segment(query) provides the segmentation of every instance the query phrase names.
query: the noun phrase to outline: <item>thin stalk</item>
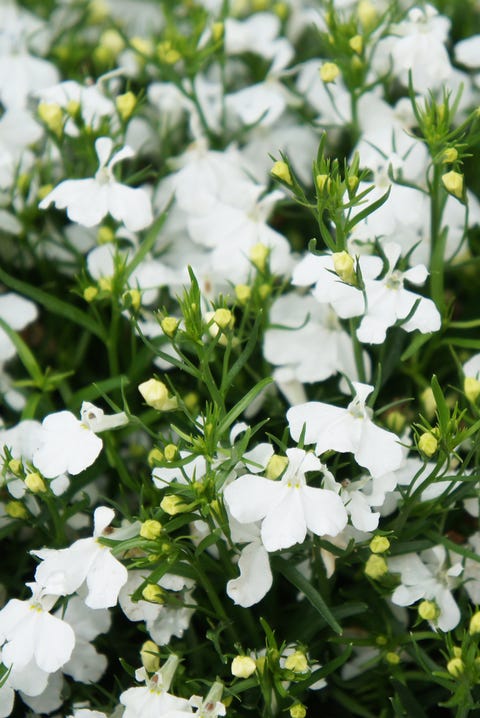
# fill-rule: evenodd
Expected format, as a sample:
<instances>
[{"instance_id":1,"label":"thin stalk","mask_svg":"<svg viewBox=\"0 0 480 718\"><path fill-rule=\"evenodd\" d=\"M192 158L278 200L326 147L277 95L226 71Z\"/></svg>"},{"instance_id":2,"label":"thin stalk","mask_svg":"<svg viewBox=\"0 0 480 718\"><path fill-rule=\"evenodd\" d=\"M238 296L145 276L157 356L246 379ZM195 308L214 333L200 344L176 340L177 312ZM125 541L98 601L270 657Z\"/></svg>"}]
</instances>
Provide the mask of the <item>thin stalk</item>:
<instances>
[{"instance_id":1,"label":"thin stalk","mask_svg":"<svg viewBox=\"0 0 480 718\"><path fill-rule=\"evenodd\" d=\"M433 176L430 187L430 198L431 196L430 213L431 252L430 259L430 289L432 299L443 317L445 313L444 268L444 262L447 233L441 227L444 204L441 194L441 166L433 164Z\"/></svg>"}]
</instances>

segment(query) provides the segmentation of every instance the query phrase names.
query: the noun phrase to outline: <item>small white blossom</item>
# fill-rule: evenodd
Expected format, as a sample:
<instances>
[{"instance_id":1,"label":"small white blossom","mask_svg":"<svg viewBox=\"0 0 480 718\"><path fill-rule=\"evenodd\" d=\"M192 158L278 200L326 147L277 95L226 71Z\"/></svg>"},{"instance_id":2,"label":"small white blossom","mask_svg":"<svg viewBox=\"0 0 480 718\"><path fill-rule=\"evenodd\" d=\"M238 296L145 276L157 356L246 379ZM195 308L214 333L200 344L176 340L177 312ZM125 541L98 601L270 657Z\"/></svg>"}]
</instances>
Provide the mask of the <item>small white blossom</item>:
<instances>
[{"instance_id":1,"label":"small white blossom","mask_svg":"<svg viewBox=\"0 0 480 718\"><path fill-rule=\"evenodd\" d=\"M124 224L126 228L133 232L141 230L150 225L153 220L150 200L146 191L141 188L131 188L116 181L113 172L114 166L123 160L134 156L134 151L128 146L124 147L112 156L113 142L108 136L96 139L95 147L99 161L99 168L94 178L66 180L62 182L43 199L39 205L40 209L46 209L53 203L59 209L67 209L67 214L70 220L89 227L99 224L108 213L115 219Z\"/></svg>"}]
</instances>

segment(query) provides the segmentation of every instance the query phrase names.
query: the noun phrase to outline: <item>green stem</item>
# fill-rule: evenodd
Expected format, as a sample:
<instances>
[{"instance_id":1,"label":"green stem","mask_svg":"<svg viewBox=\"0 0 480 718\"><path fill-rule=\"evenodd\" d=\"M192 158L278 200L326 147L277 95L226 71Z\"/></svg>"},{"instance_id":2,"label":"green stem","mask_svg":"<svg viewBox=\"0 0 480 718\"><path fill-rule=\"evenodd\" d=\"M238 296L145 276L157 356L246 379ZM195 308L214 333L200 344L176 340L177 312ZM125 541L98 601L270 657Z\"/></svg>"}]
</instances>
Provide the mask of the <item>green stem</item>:
<instances>
[{"instance_id":1,"label":"green stem","mask_svg":"<svg viewBox=\"0 0 480 718\"><path fill-rule=\"evenodd\" d=\"M355 363L358 375L358 380L363 383L367 382L366 381L366 376L363 357L363 352L362 347L356 335L357 323L355 319L350 319L349 324L350 334L352 341L353 346Z\"/></svg>"},{"instance_id":2,"label":"green stem","mask_svg":"<svg viewBox=\"0 0 480 718\"><path fill-rule=\"evenodd\" d=\"M441 166L433 164L433 177L430 186L430 195L431 199L430 210L431 256L430 254L430 288L432 300L433 300L443 317L445 313L444 276L444 263L445 249L447 233L441 227L444 202L441 194L442 190L441 185Z\"/></svg>"}]
</instances>

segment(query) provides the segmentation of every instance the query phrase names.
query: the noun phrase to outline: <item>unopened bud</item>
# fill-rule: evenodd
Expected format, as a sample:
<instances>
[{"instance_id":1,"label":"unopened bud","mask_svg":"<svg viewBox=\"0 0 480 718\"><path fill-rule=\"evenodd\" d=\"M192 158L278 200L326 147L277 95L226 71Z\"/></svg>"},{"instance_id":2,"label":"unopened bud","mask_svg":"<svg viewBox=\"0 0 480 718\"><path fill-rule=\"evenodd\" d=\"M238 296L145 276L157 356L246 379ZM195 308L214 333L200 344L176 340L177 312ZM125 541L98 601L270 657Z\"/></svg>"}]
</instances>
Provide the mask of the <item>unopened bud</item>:
<instances>
[{"instance_id":1,"label":"unopened bud","mask_svg":"<svg viewBox=\"0 0 480 718\"><path fill-rule=\"evenodd\" d=\"M256 668L256 663L251 657L247 656L236 656L233 660L231 666L231 670L232 674L236 677L245 679L251 676L255 672Z\"/></svg>"},{"instance_id":2,"label":"unopened bud","mask_svg":"<svg viewBox=\"0 0 480 718\"><path fill-rule=\"evenodd\" d=\"M214 42L218 42L223 38L224 34L224 23L222 22L215 22L212 26L212 38Z\"/></svg>"},{"instance_id":3,"label":"unopened bud","mask_svg":"<svg viewBox=\"0 0 480 718\"><path fill-rule=\"evenodd\" d=\"M325 187L327 191L330 189L331 181L328 175L326 174L317 174L315 180L316 178L316 183L318 190L322 193Z\"/></svg>"},{"instance_id":4,"label":"unopened bud","mask_svg":"<svg viewBox=\"0 0 480 718\"><path fill-rule=\"evenodd\" d=\"M49 130L58 136L61 136L63 129L63 112L60 106L55 103L40 102L38 108L38 113L39 117Z\"/></svg>"},{"instance_id":5,"label":"unopened bud","mask_svg":"<svg viewBox=\"0 0 480 718\"><path fill-rule=\"evenodd\" d=\"M347 284L355 285L356 283L355 263L353 257L348 252L344 250L345 251L333 253L332 256L334 269L338 276Z\"/></svg>"},{"instance_id":6,"label":"unopened bud","mask_svg":"<svg viewBox=\"0 0 480 718\"><path fill-rule=\"evenodd\" d=\"M111 227L107 225L101 225L97 232L97 243L101 245L109 243L113 243L115 240L115 234Z\"/></svg>"},{"instance_id":7,"label":"unopened bud","mask_svg":"<svg viewBox=\"0 0 480 718\"><path fill-rule=\"evenodd\" d=\"M424 620L431 621L436 621L440 614L439 606L433 601L427 600L423 600L418 607L418 613L420 617Z\"/></svg>"},{"instance_id":8,"label":"unopened bud","mask_svg":"<svg viewBox=\"0 0 480 718\"><path fill-rule=\"evenodd\" d=\"M273 454L268 462L265 474L268 479L274 480L278 478L284 471L288 465L288 458L284 456Z\"/></svg>"},{"instance_id":9,"label":"unopened bud","mask_svg":"<svg viewBox=\"0 0 480 718\"><path fill-rule=\"evenodd\" d=\"M21 461L17 459L11 459L8 463L8 468L11 473L15 475L19 475L21 472L23 466L22 461Z\"/></svg>"},{"instance_id":10,"label":"unopened bud","mask_svg":"<svg viewBox=\"0 0 480 718\"><path fill-rule=\"evenodd\" d=\"M451 163L455 162L458 158L458 152L455 148L451 147L453 148L448 148L444 150L442 157L442 162L445 164Z\"/></svg>"},{"instance_id":11,"label":"unopened bud","mask_svg":"<svg viewBox=\"0 0 480 718\"><path fill-rule=\"evenodd\" d=\"M241 284L235 286L235 294L238 301L242 304L246 304L249 299L250 299L251 295L251 287L247 285Z\"/></svg>"},{"instance_id":12,"label":"unopened bud","mask_svg":"<svg viewBox=\"0 0 480 718\"><path fill-rule=\"evenodd\" d=\"M171 316L167 316L162 319L160 324L163 331L168 337L172 338L176 333L180 323L180 320Z\"/></svg>"},{"instance_id":13,"label":"unopened bud","mask_svg":"<svg viewBox=\"0 0 480 718\"><path fill-rule=\"evenodd\" d=\"M101 291L108 293L111 293L113 286L113 278L111 277L100 277L98 281L98 285Z\"/></svg>"},{"instance_id":14,"label":"unopened bud","mask_svg":"<svg viewBox=\"0 0 480 718\"><path fill-rule=\"evenodd\" d=\"M159 411L170 411L177 408L177 402L176 397L170 397L166 385L159 380L153 378L139 385L138 389L145 400L146 404Z\"/></svg>"},{"instance_id":15,"label":"unopened bud","mask_svg":"<svg viewBox=\"0 0 480 718\"><path fill-rule=\"evenodd\" d=\"M283 161L276 161L272 167L271 171L271 175L279 179L289 185L293 185L291 174L288 165Z\"/></svg>"},{"instance_id":16,"label":"unopened bud","mask_svg":"<svg viewBox=\"0 0 480 718\"><path fill-rule=\"evenodd\" d=\"M29 490L33 493L44 493L48 490L43 479L38 472L33 472L28 474L25 478L25 484Z\"/></svg>"},{"instance_id":17,"label":"unopened bud","mask_svg":"<svg viewBox=\"0 0 480 718\"><path fill-rule=\"evenodd\" d=\"M159 670L160 664L159 647L152 640L148 640L143 643L140 652L141 662L145 669L149 673L154 673Z\"/></svg>"},{"instance_id":18,"label":"unopened bud","mask_svg":"<svg viewBox=\"0 0 480 718\"><path fill-rule=\"evenodd\" d=\"M307 672L309 668L307 659L304 653L300 651L295 651L286 658L285 663L285 668L295 673L303 673Z\"/></svg>"},{"instance_id":19,"label":"unopened bud","mask_svg":"<svg viewBox=\"0 0 480 718\"><path fill-rule=\"evenodd\" d=\"M168 64L173 65L181 59L181 55L179 51L172 47L171 42L167 40L159 43L157 47L157 56L160 61Z\"/></svg>"},{"instance_id":20,"label":"unopened bud","mask_svg":"<svg viewBox=\"0 0 480 718\"><path fill-rule=\"evenodd\" d=\"M367 561L365 567L365 574L370 578L374 580L378 580L386 574L388 573L388 566L386 561L381 555L372 554Z\"/></svg>"},{"instance_id":21,"label":"unopened bud","mask_svg":"<svg viewBox=\"0 0 480 718\"><path fill-rule=\"evenodd\" d=\"M133 92L130 91L116 97L115 104L118 112L122 120L125 121L130 118L135 108L137 103L137 99Z\"/></svg>"},{"instance_id":22,"label":"unopened bud","mask_svg":"<svg viewBox=\"0 0 480 718\"><path fill-rule=\"evenodd\" d=\"M465 377L464 384L464 391L467 399L473 403L475 403L480 394L480 381L475 378L471 377Z\"/></svg>"},{"instance_id":23,"label":"unopened bud","mask_svg":"<svg viewBox=\"0 0 480 718\"><path fill-rule=\"evenodd\" d=\"M454 677L458 677L462 675L465 669L465 665L462 660L462 659L458 657L454 657L448 661L447 666L447 671Z\"/></svg>"},{"instance_id":24,"label":"unopened bud","mask_svg":"<svg viewBox=\"0 0 480 718\"><path fill-rule=\"evenodd\" d=\"M164 447L164 452L165 460L170 462L175 460L177 456L178 452L177 446L174 444L169 444Z\"/></svg>"},{"instance_id":25,"label":"unopened bud","mask_svg":"<svg viewBox=\"0 0 480 718\"><path fill-rule=\"evenodd\" d=\"M445 188L448 192L454 196L459 199L463 199L464 183L464 179L463 174L457 172L453 170L441 176L442 182Z\"/></svg>"},{"instance_id":26,"label":"unopened bud","mask_svg":"<svg viewBox=\"0 0 480 718\"><path fill-rule=\"evenodd\" d=\"M369 545L370 550L375 554L381 554L387 551L390 547L390 542L388 538L384 536L377 535L372 538Z\"/></svg>"},{"instance_id":27,"label":"unopened bud","mask_svg":"<svg viewBox=\"0 0 480 718\"><path fill-rule=\"evenodd\" d=\"M182 500L182 498L176 495L168 495L163 498L160 504L161 509L166 513L171 516L188 511L190 507Z\"/></svg>"},{"instance_id":28,"label":"unopened bud","mask_svg":"<svg viewBox=\"0 0 480 718\"><path fill-rule=\"evenodd\" d=\"M164 603L165 592L159 585L155 584L149 584L143 589L142 594L143 598L148 601L153 603L162 604Z\"/></svg>"},{"instance_id":29,"label":"unopened bud","mask_svg":"<svg viewBox=\"0 0 480 718\"><path fill-rule=\"evenodd\" d=\"M306 707L302 704L298 703L290 707L289 711L291 718L305 718L305 717L307 713Z\"/></svg>"},{"instance_id":30,"label":"unopened bud","mask_svg":"<svg viewBox=\"0 0 480 718\"><path fill-rule=\"evenodd\" d=\"M149 452L147 460L150 467L153 467L162 462L165 458L163 453L159 448L154 448Z\"/></svg>"},{"instance_id":31,"label":"unopened bud","mask_svg":"<svg viewBox=\"0 0 480 718\"><path fill-rule=\"evenodd\" d=\"M94 286L89 286L84 289L83 294L83 298L84 298L86 302L90 303L95 300L98 294L98 288Z\"/></svg>"},{"instance_id":32,"label":"unopened bud","mask_svg":"<svg viewBox=\"0 0 480 718\"><path fill-rule=\"evenodd\" d=\"M249 253L250 259L255 267L262 272L265 270L267 259L270 253L270 249L265 245L261 243L258 243L251 248Z\"/></svg>"},{"instance_id":33,"label":"unopened bud","mask_svg":"<svg viewBox=\"0 0 480 718\"><path fill-rule=\"evenodd\" d=\"M131 307L136 313L138 311L141 305L141 292L137 289L130 289L123 293L122 298L127 307Z\"/></svg>"},{"instance_id":34,"label":"unopened bud","mask_svg":"<svg viewBox=\"0 0 480 718\"><path fill-rule=\"evenodd\" d=\"M377 23L378 14L376 9L373 3L369 0L361 0L358 5L357 10L359 20L361 24L365 30L369 31L375 27Z\"/></svg>"},{"instance_id":35,"label":"unopened bud","mask_svg":"<svg viewBox=\"0 0 480 718\"><path fill-rule=\"evenodd\" d=\"M26 509L23 504L19 501L10 501L5 504L5 510L6 514L12 518L17 519L25 519L28 517L28 513Z\"/></svg>"},{"instance_id":36,"label":"unopened bud","mask_svg":"<svg viewBox=\"0 0 480 718\"><path fill-rule=\"evenodd\" d=\"M480 611L477 611L477 612L473 614L470 620L469 627L469 631L470 635L480 634Z\"/></svg>"},{"instance_id":37,"label":"unopened bud","mask_svg":"<svg viewBox=\"0 0 480 718\"><path fill-rule=\"evenodd\" d=\"M340 72L338 65L332 62L325 62L320 69L320 74L321 80L325 83L332 83L339 76Z\"/></svg>"},{"instance_id":38,"label":"unopened bud","mask_svg":"<svg viewBox=\"0 0 480 718\"><path fill-rule=\"evenodd\" d=\"M396 653L392 651L390 651L386 653L385 658L387 662L391 665L398 665L400 662L400 656Z\"/></svg>"},{"instance_id":39,"label":"unopened bud","mask_svg":"<svg viewBox=\"0 0 480 718\"><path fill-rule=\"evenodd\" d=\"M359 55L363 52L363 40L362 36L357 34L349 40L349 45L352 50Z\"/></svg>"},{"instance_id":40,"label":"unopened bud","mask_svg":"<svg viewBox=\"0 0 480 718\"><path fill-rule=\"evenodd\" d=\"M436 452L438 448L438 441L436 437L430 432L424 432L419 438L418 443L418 447L423 454L429 458L433 456Z\"/></svg>"},{"instance_id":41,"label":"unopened bud","mask_svg":"<svg viewBox=\"0 0 480 718\"><path fill-rule=\"evenodd\" d=\"M232 313L229 309L223 308L218 308L214 313L212 318L214 323L222 330L231 329L234 323L234 317Z\"/></svg>"},{"instance_id":42,"label":"unopened bud","mask_svg":"<svg viewBox=\"0 0 480 718\"><path fill-rule=\"evenodd\" d=\"M145 521L141 524L140 531L140 536L148 540L154 540L158 538L161 534L162 530L162 524L156 520L150 519Z\"/></svg>"}]
</instances>

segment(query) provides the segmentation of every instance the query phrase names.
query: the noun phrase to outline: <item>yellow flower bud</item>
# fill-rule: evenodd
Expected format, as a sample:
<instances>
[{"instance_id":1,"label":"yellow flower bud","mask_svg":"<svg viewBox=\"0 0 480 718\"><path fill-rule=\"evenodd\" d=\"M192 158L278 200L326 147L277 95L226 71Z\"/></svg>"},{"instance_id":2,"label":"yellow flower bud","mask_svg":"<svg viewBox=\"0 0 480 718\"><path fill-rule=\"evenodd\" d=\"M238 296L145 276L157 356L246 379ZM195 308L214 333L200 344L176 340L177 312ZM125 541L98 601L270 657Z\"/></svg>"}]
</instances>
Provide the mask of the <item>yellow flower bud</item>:
<instances>
[{"instance_id":1,"label":"yellow flower bud","mask_svg":"<svg viewBox=\"0 0 480 718\"><path fill-rule=\"evenodd\" d=\"M440 613L440 611L437 605L434 601L427 600L423 600L418 607L418 613L420 617L424 620L431 621L436 621Z\"/></svg>"},{"instance_id":2,"label":"yellow flower bud","mask_svg":"<svg viewBox=\"0 0 480 718\"><path fill-rule=\"evenodd\" d=\"M164 602L165 591L157 584L149 584L142 590L142 595L144 599L150 602L159 604L163 604Z\"/></svg>"},{"instance_id":3,"label":"yellow flower bud","mask_svg":"<svg viewBox=\"0 0 480 718\"><path fill-rule=\"evenodd\" d=\"M465 377L464 384L464 391L467 398L470 402L475 403L480 394L480 381L472 377Z\"/></svg>"},{"instance_id":4,"label":"yellow flower bud","mask_svg":"<svg viewBox=\"0 0 480 718\"><path fill-rule=\"evenodd\" d=\"M139 385L138 389L144 399L146 404L159 411L169 411L177 408L177 398L169 396L168 390L165 384L159 380L152 378Z\"/></svg>"},{"instance_id":5,"label":"yellow flower bud","mask_svg":"<svg viewBox=\"0 0 480 718\"><path fill-rule=\"evenodd\" d=\"M316 183L317 187L321 194L323 192L325 187L327 191L330 189L331 181L328 175L326 174L317 174L316 177Z\"/></svg>"},{"instance_id":6,"label":"yellow flower bud","mask_svg":"<svg viewBox=\"0 0 480 718\"><path fill-rule=\"evenodd\" d=\"M143 666L148 673L155 673L160 668L160 661L159 648L155 642L148 640L143 643L140 652L141 661Z\"/></svg>"},{"instance_id":7,"label":"yellow flower bud","mask_svg":"<svg viewBox=\"0 0 480 718\"><path fill-rule=\"evenodd\" d=\"M442 157L442 161L444 164L451 163L455 162L457 160L458 156L458 152L455 148L451 147L453 148L448 148L444 150Z\"/></svg>"},{"instance_id":8,"label":"yellow flower bud","mask_svg":"<svg viewBox=\"0 0 480 718\"><path fill-rule=\"evenodd\" d=\"M91 0L88 6L88 20L90 24L99 24L104 21L109 17L109 10L108 6L104 0Z\"/></svg>"},{"instance_id":9,"label":"yellow flower bud","mask_svg":"<svg viewBox=\"0 0 480 718\"><path fill-rule=\"evenodd\" d=\"M433 456L436 452L438 448L438 442L436 437L430 432L424 432L419 438L418 443L418 447L423 454L429 458Z\"/></svg>"},{"instance_id":10,"label":"yellow flower bud","mask_svg":"<svg viewBox=\"0 0 480 718\"><path fill-rule=\"evenodd\" d=\"M140 531L140 536L148 540L153 540L157 539L160 535L162 531L162 524L156 520L150 519L145 521L141 524Z\"/></svg>"},{"instance_id":11,"label":"yellow flower bud","mask_svg":"<svg viewBox=\"0 0 480 718\"><path fill-rule=\"evenodd\" d=\"M168 461L174 461L177 456L178 452L177 446L173 444L169 444L165 446L164 451L165 460Z\"/></svg>"},{"instance_id":12,"label":"yellow flower bud","mask_svg":"<svg viewBox=\"0 0 480 718\"><path fill-rule=\"evenodd\" d=\"M43 185L39 187L37 192L37 196L40 201L46 197L53 189L53 185L51 184L46 184L48 185Z\"/></svg>"},{"instance_id":13,"label":"yellow flower bud","mask_svg":"<svg viewBox=\"0 0 480 718\"><path fill-rule=\"evenodd\" d=\"M101 245L114 242L115 240L115 234L113 230L109 226L105 225L101 225L97 232L97 243Z\"/></svg>"},{"instance_id":14,"label":"yellow flower bud","mask_svg":"<svg viewBox=\"0 0 480 718\"><path fill-rule=\"evenodd\" d=\"M349 45L352 50L359 55L363 52L363 39L361 35L357 34L349 40Z\"/></svg>"},{"instance_id":15,"label":"yellow flower bud","mask_svg":"<svg viewBox=\"0 0 480 718\"><path fill-rule=\"evenodd\" d=\"M132 289L125 291L122 297L123 301L135 311L138 311L141 305L141 292L137 289Z\"/></svg>"},{"instance_id":16,"label":"yellow flower bud","mask_svg":"<svg viewBox=\"0 0 480 718\"><path fill-rule=\"evenodd\" d=\"M40 102L38 108L38 115L41 120L47 127L53 133L60 137L63 131L63 112L60 106L55 103Z\"/></svg>"},{"instance_id":17,"label":"yellow flower bud","mask_svg":"<svg viewBox=\"0 0 480 718\"><path fill-rule=\"evenodd\" d=\"M190 507L178 496L174 495L168 495L163 498L160 504L161 509L166 513L171 516L188 511Z\"/></svg>"},{"instance_id":18,"label":"yellow flower bud","mask_svg":"<svg viewBox=\"0 0 480 718\"><path fill-rule=\"evenodd\" d=\"M454 677L458 677L462 675L464 671L465 666L461 658L455 657L448 661L447 666L447 671Z\"/></svg>"},{"instance_id":19,"label":"yellow flower bud","mask_svg":"<svg viewBox=\"0 0 480 718\"><path fill-rule=\"evenodd\" d=\"M29 490L33 493L45 493L47 490L46 484L38 472L33 472L26 475L25 480L25 484Z\"/></svg>"},{"instance_id":20,"label":"yellow flower bud","mask_svg":"<svg viewBox=\"0 0 480 718\"><path fill-rule=\"evenodd\" d=\"M195 392L189 392L183 397L183 402L188 411L193 412L198 409L199 397Z\"/></svg>"},{"instance_id":21,"label":"yellow flower bud","mask_svg":"<svg viewBox=\"0 0 480 718\"><path fill-rule=\"evenodd\" d=\"M21 461L17 459L11 459L8 464L8 469L15 475L19 475L21 472L23 466L22 461Z\"/></svg>"},{"instance_id":22,"label":"yellow flower bud","mask_svg":"<svg viewBox=\"0 0 480 718\"><path fill-rule=\"evenodd\" d=\"M473 614L470 620L469 629L470 636L471 635L480 634L480 611L477 611L477 612Z\"/></svg>"},{"instance_id":23,"label":"yellow flower bud","mask_svg":"<svg viewBox=\"0 0 480 718\"><path fill-rule=\"evenodd\" d=\"M115 29L109 29L104 31L101 35L99 40L99 44L104 47L110 52L113 57L115 57L125 48L125 43L122 37Z\"/></svg>"},{"instance_id":24,"label":"yellow flower bud","mask_svg":"<svg viewBox=\"0 0 480 718\"><path fill-rule=\"evenodd\" d=\"M223 38L224 34L224 23L222 22L215 22L212 26L212 38L214 42L218 42Z\"/></svg>"},{"instance_id":25,"label":"yellow flower bud","mask_svg":"<svg viewBox=\"0 0 480 718\"><path fill-rule=\"evenodd\" d=\"M453 170L449 172L442 175L442 182L446 190L451 194L461 200L463 196L464 186L464 179L463 174L457 172Z\"/></svg>"},{"instance_id":26,"label":"yellow flower bud","mask_svg":"<svg viewBox=\"0 0 480 718\"><path fill-rule=\"evenodd\" d=\"M67 113L72 117L76 117L80 111L81 107L80 102L72 99L67 102L66 108L65 108Z\"/></svg>"},{"instance_id":27,"label":"yellow flower bud","mask_svg":"<svg viewBox=\"0 0 480 718\"><path fill-rule=\"evenodd\" d=\"M83 298L89 303L93 301L94 301L98 294L98 288L94 286L89 286L84 289L83 294Z\"/></svg>"},{"instance_id":28,"label":"yellow flower bud","mask_svg":"<svg viewBox=\"0 0 480 718\"><path fill-rule=\"evenodd\" d=\"M339 76L340 72L339 68L337 64L332 62L325 62L320 69L320 74L321 80L325 83L332 83Z\"/></svg>"},{"instance_id":29,"label":"yellow flower bud","mask_svg":"<svg viewBox=\"0 0 480 718\"><path fill-rule=\"evenodd\" d=\"M289 185L293 185L291 174L288 165L283 161L276 161L272 167L271 171L271 175L279 179Z\"/></svg>"},{"instance_id":30,"label":"yellow flower bud","mask_svg":"<svg viewBox=\"0 0 480 718\"><path fill-rule=\"evenodd\" d=\"M249 253L250 259L252 263L258 270L262 272L265 270L267 259L270 253L270 248L260 242L251 248Z\"/></svg>"},{"instance_id":31,"label":"yellow flower bud","mask_svg":"<svg viewBox=\"0 0 480 718\"><path fill-rule=\"evenodd\" d=\"M387 662L391 665L398 665L400 662L400 656L396 653L392 651L390 651L386 653L385 658Z\"/></svg>"},{"instance_id":32,"label":"yellow flower bud","mask_svg":"<svg viewBox=\"0 0 480 718\"><path fill-rule=\"evenodd\" d=\"M384 536L377 535L372 538L369 545L370 550L375 554L380 554L386 552L390 547L390 542L388 538Z\"/></svg>"},{"instance_id":33,"label":"yellow flower bud","mask_svg":"<svg viewBox=\"0 0 480 718\"><path fill-rule=\"evenodd\" d=\"M309 668L307 659L304 653L300 651L295 651L286 658L285 663L285 668L295 673L303 673L307 672Z\"/></svg>"},{"instance_id":34,"label":"yellow flower bud","mask_svg":"<svg viewBox=\"0 0 480 718\"><path fill-rule=\"evenodd\" d=\"M381 634L376 637L376 641L375 641L377 645L382 647L386 645L387 645L388 641L387 637L385 635Z\"/></svg>"},{"instance_id":35,"label":"yellow flower bud","mask_svg":"<svg viewBox=\"0 0 480 718\"><path fill-rule=\"evenodd\" d=\"M404 414L397 410L393 410L388 412L385 418L385 422L387 427L393 432L400 435L403 431L407 422L407 420Z\"/></svg>"},{"instance_id":36,"label":"yellow flower bud","mask_svg":"<svg viewBox=\"0 0 480 718\"><path fill-rule=\"evenodd\" d=\"M160 61L168 64L173 65L181 59L181 55L179 51L173 48L171 42L167 40L167 41L160 42L157 46L157 56Z\"/></svg>"},{"instance_id":37,"label":"yellow flower bud","mask_svg":"<svg viewBox=\"0 0 480 718\"><path fill-rule=\"evenodd\" d=\"M335 252L332 254L333 264L333 268L343 282L347 284L357 284L357 277L355 273L355 261L351 255L343 249L343 252Z\"/></svg>"},{"instance_id":38,"label":"yellow flower bud","mask_svg":"<svg viewBox=\"0 0 480 718\"><path fill-rule=\"evenodd\" d=\"M264 300L270 295L271 291L271 286L268 284L261 284L258 288L258 292L261 299Z\"/></svg>"},{"instance_id":39,"label":"yellow flower bud","mask_svg":"<svg viewBox=\"0 0 480 718\"><path fill-rule=\"evenodd\" d=\"M424 413L429 419L433 417L435 413L437 407L432 388L428 386L420 395L420 400L423 406Z\"/></svg>"},{"instance_id":40,"label":"yellow flower bud","mask_svg":"<svg viewBox=\"0 0 480 718\"><path fill-rule=\"evenodd\" d=\"M149 452L147 460L150 467L153 467L164 460L164 453L157 448L154 448Z\"/></svg>"},{"instance_id":41,"label":"yellow flower bud","mask_svg":"<svg viewBox=\"0 0 480 718\"><path fill-rule=\"evenodd\" d=\"M377 23L378 14L376 9L373 3L369 0L361 0L358 5L357 11L359 20L361 24L365 30L369 31L375 27Z\"/></svg>"},{"instance_id":42,"label":"yellow flower bud","mask_svg":"<svg viewBox=\"0 0 480 718\"><path fill-rule=\"evenodd\" d=\"M297 703L290 707L289 711L291 718L305 718L307 712L306 708L303 704Z\"/></svg>"},{"instance_id":43,"label":"yellow flower bud","mask_svg":"<svg viewBox=\"0 0 480 718\"><path fill-rule=\"evenodd\" d=\"M152 56L154 49L152 44L147 38L136 36L130 39L130 46L142 56Z\"/></svg>"},{"instance_id":44,"label":"yellow flower bud","mask_svg":"<svg viewBox=\"0 0 480 718\"><path fill-rule=\"evenodd\" d=\"M347 180L347 187L350 194L353 195L356 191L357 188L359 184L359 179L357 175L349 175L348 179Z\"/></svg>"},{"instance_id":45,"label":"yellow flower bud","mask_svg":"<svg viewBox=\"0 0 480 718\"><path fill-rule=\"evenodd\" d=\"M6 514L12 518L17 519L25 519L28 517L28 513L26 509L23 504L19 501L9 501L5 506L5 510Z\"/></svg>"},{"instance_id":46,"label":"yellow flower bud","mask_svg":"<svg viewBox=\"0 0 480 718\"><path fill-rule=\"evenodd\" d=\"M386 561L381 555L372 554L367 561L365 567L365 574L370 578L374 580L378 580L388 572L388 566Z\"/></svg>"},{"instance_id":47,"label":"yellow flower bud","mask_svg":"<svg viewBox=\"0 0 480 718\"><path fill-rule=\"evenodd\" d=\"M162 319L160 324L163 331L168 337L172 338L175 334L180 324L180 320L171 316L167 316Z\"/></svg>"},{"instance_id":48,"label":"yellow flower bud","mask_svg":"<svg viewBox=\"0 0 480 718\"><path fill-rule=\"evenodd\" d=\"M288 17L289 12L289 8L286 2L275 2L272 9L279 19L283 21Z\"/></svg>"},{"instance_id":49,"label":"yellow flower bud","mask_svg":"<svg viewBox=\"0 0 480 718\"><path fill-rule=\"evenodd\" d=\"M231 670L232 674L236 677L245 679L251 676L255 672L256 668L256 663L251 657L247 656L236 656L233 660L231 666Z\"/></svg>"},{"instance_id":50,"label":"yellow flower bud","mask_svg":"<svg viewBox=\"0 0 480 718\"><path fill-rule=\"evenodd\" d=\"M251 287L247 285L241 284L235 286L235 294L238 301L242 304L246 304L250 298L251 294Z\"/></svg>"},{"instance_id":51,"label":"yellow flower bud","mask_svg":"<svg viewBox=\"0 0 480 718\"><path fill-rule=\"evenodd\" d=\"M133 92L130 91L120 95L116 98L115 102L117 110L122 120L125 121L130 118L135 108L137 103L137 99Z\"/></svg>"},{"instance_id":52,"label":"yellow flower bud","mask_svg":"<svg viewBox=\"0 0 480 718\"><path fill-rule=\"evenodd\" d=\"M111 293L113 286L113 278L111 277L100 277L98 281L98 285L101 291L108 293Z\"/></svg>"},{"instance_id":53,"label":"yellow flower bud","mask_svg":"<svg viewBox=\"0 0 480 718\"><path fill-rule=\"evenodd\" d=\"M266 469L265 474L268 479L276 480L283 472L286 468L288 464L288 458L277 454L273 454L269 460Z\"/></svg>"},{"instance_id":54,"label":"yellow flower bud","mask_svg":"<svg viewBox=\"0 0 480 718\"><path fill-rule=\"evenodd\" d=\"M214 313L212 318L214 323L222 330L231 329L234 323L234 317L232 313L229 309L223 308L218 308Z\"/></svg>"}]
</instances>

